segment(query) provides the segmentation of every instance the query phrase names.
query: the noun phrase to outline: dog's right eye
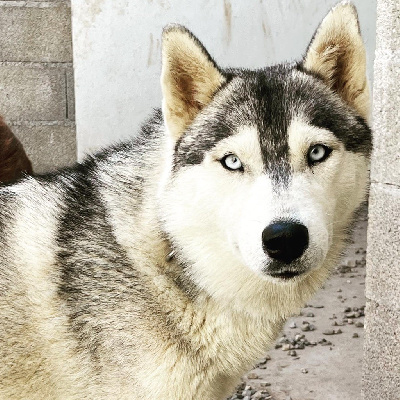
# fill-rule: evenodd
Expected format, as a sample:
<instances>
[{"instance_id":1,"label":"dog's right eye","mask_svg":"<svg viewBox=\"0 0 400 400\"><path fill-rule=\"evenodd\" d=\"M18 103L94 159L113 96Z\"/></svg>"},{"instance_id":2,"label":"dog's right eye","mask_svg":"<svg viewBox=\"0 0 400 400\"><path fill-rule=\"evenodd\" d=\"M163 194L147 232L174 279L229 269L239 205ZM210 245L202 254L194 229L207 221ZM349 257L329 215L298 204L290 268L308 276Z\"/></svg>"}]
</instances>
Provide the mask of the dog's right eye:
<instances>
[{"instance_id":1,"label":"dog's right eye","mask_svg":"<svg viewBox=\"0 0 400 400\"><path fill-rule=\"evenodd\" d=\"M316 144L316 145L310 147L307 157L308 157L308 162L310 166L314 165L323 161L329 156L332 151L333 150L324 145L320 144Z\"/></svg>"},{"instance_id":2,"label":"dog's right eye","mask_svg":"<svg viewBox=\"0 0 400 400\"><path fill-rule=\"evenodd\" d=\"M244 171L243 166L241 161L237 155L233 154L229 154L225 156L220 160L220 161L223 167L229 170L234 171Z\"/></svg>"}]
</instances>

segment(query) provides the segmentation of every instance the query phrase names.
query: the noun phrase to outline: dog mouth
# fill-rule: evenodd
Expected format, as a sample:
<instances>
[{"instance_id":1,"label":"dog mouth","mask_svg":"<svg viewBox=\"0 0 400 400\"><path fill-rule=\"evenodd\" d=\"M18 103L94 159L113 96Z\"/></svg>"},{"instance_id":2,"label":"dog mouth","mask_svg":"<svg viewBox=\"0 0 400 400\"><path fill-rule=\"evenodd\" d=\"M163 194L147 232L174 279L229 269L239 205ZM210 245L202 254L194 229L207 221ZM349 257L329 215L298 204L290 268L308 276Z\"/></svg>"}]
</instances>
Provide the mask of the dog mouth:
<instances>
[{"instance_id":1,"label":"dog mouth","mask_svg":"<svg viewBox=\"0 0 400 400\"><path fill-rule=\"evenodd\" d=\"M291 271L288 270L284 271L277 272L271 273L271 271L268 275L272 276L271 277L280 279L288 281L298 276L302 275L303 272L297 271Z\"/></svg>"}]
</instances>

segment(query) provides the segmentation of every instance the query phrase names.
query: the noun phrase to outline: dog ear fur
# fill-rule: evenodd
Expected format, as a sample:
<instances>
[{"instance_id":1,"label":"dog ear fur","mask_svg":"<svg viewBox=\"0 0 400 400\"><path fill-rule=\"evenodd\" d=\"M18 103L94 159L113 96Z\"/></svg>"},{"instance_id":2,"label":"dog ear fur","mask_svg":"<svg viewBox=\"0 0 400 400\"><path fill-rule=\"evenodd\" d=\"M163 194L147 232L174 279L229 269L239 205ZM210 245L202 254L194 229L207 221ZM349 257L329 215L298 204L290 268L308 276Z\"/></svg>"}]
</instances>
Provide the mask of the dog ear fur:
<instances>
[{"instance_id":1,"label":"dog ear fur","mask_svg":"<svg viewBox=\"0 0 400 400\"><path fill-rule=\"evenodd\" d=\"M169 25L163 30L162 45L162 65L161 84L163 96L163 113L168 130L173 140L177 141L204 106L209 104L214 94L226 80L206 50L193 34L181 25Z\"/></svg>"},{"instance_id":2,"label":"dog ear fur","mask_svg":"<svg viewBox=\"0 0 400 400\"><path fill-rule=\"evenodd\" d=\"M339 94L345 102L354 108L361 116L367 120L370 112L369 89L366 74L366 59L365 50L360 32L358 17L355 7L351 3L343 2L333 8L324 19L317 30L309 46L301 67L322 78L331 89Z\"/></svg>"}]
</instances>

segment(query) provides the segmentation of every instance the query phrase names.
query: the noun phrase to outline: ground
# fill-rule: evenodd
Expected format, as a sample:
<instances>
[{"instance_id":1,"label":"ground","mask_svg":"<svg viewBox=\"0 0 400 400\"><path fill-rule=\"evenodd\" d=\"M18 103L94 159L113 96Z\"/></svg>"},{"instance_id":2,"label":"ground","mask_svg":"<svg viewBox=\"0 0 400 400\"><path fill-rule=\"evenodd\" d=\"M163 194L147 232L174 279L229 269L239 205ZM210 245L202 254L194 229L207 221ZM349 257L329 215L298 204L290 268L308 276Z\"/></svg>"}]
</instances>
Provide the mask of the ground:
<instances>
[{"instance_id":1,"label":"ground","mask_svg":"<svg viewBox=\"0 0 400 400\"><path fill-rule=\"evenodd\" d=\"M243 383L229 399L288 400L361 400L361 383L364 329L363 330L365 297L365 261L367 214L365 210L360 217L353 234L352 242L341 262L325 285L301 312L300 316L295 316L287 322L283 331L274 348L267 353L265 358L259 361L255 368L243 377Z\"/></svg>"}]
</instances>

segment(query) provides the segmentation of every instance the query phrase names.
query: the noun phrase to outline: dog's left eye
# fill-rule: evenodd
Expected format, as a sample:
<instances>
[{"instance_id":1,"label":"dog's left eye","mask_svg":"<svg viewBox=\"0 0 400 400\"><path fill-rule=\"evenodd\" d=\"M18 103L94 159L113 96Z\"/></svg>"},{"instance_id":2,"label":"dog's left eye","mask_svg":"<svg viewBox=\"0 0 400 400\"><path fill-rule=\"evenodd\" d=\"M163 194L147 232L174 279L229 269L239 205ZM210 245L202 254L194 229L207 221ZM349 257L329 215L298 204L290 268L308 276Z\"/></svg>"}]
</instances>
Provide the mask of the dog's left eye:
<instances>
[{"instance_id":1,"label":"dog's left eye","mask_svg":"<svg viewBox=\"0 0 400 400\"><path fill-rule=\"evenodd\" d=\"M223 167L229 170L234 171L238 170L239 171L243 171L243 166L241 161L237 155L233 154L229 154L225 156L220 160L220 161Z\"/></svg>"},{"instance_id":2,"label":"dog's left eye","mask_svg":"<svg viewBox=\"0 0 400 400\"><path fill-rule=\"evenodd\" d=\"M319 144L312 146L311 146L308 152L308 161L310 165L311 165L324 161L329 155L332 151L333 150L328 147L324 145Z\"/></svg>"}]
</instances>

